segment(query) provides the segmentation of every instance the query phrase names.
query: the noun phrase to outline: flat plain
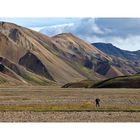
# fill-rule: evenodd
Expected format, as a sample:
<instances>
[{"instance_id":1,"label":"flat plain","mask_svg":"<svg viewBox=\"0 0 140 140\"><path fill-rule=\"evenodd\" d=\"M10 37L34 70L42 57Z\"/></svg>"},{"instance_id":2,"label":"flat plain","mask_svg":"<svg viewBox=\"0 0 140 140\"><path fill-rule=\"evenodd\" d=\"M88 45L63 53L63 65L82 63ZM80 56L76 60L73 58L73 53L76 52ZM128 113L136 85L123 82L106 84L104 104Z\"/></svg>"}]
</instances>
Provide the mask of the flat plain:
<instances>
[{"instance_id":1,"label":"flat plain","mask_svg":"<svg viewBox=\"0 0 140 140\"><path fill-rule=\"evenodd\" d=\"M140 122L140 89L106 89L72 88L62 88L55 86L27 86L22 87L6 87L0 88L0 121L3 122ZM95 107L95 99L99 97L101 101L100 103L101 105L100 109Z\"/></svg>"}]
</instances>

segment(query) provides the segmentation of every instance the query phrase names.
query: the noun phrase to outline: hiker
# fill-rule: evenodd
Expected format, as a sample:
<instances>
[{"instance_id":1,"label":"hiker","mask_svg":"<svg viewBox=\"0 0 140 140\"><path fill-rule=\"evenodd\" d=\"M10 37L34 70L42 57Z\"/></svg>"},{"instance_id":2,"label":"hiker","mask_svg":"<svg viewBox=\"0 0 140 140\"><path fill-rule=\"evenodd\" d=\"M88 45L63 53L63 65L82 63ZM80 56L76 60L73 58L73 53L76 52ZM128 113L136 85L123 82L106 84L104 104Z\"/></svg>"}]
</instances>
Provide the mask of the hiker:
<instances>
[{"instance_id":1,"label":"hiker","mask_svg":"<svg viewBox=\"0 0 140 140\"><path fill-rule=\"evenodd\" d=\"M96 105L96 107L100 107L100 99L98 98L95 99Z\"/></svg>"}]
</instances>

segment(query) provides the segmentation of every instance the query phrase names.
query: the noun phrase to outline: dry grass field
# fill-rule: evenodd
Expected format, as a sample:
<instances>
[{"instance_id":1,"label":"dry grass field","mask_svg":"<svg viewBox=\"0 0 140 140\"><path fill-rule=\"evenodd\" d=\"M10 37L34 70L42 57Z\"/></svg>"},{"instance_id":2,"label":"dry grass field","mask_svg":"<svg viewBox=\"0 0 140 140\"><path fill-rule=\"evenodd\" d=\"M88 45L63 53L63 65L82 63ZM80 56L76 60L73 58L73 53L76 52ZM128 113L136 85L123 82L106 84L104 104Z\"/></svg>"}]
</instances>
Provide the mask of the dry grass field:
<instances>
[{"instance_id":1,"label":"dry grass field","mask_svg":"<svg viewBox=\"0 0 140 140\"><path fill-rule=\"evenodd\" d=\"M102 89L74 88L65 88L46 86L33 86L29 87L14 87L0 88L0 121L3 122L140 122L140 89ZM101 99L101 107L96 109L95 105L95 101L94 101L97 97Z\"/></svg>"}]
</instances>

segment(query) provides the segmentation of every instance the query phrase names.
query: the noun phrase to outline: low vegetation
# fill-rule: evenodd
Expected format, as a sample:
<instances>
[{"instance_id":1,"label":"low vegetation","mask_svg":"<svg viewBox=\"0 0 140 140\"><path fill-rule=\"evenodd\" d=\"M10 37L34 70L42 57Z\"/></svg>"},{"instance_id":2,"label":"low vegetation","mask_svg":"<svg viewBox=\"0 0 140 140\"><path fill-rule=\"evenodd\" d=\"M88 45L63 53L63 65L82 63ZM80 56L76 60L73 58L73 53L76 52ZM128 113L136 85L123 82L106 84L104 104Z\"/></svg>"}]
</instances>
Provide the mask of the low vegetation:
<instances>
[{"instance_id":1,"label":"low vegetation","mask_svg":"<svg viewBox=\"0 0 140 140\"><path fill-rule=\"evenodd\" d=\"M48 80L45 78L32 73L29 73L25 75L25 79L30 83L34 85L43 85L41 86L49 85L53 84L53 82Z\"/></svg>"},{"instance_id":2,"label":"low vegetation","mask_svg":"<svg viewBox=\"0 0 140 140\"><path fill-rule=\"evenodd\" d=\"M117 77L104 80L100 81L86 80L80 81L78 82L68 83L62 86L62 88L140 88L140 74L139 73L129 76L121 76Z\"/></svg>"},{"instance_id":3,"label":"low vegetation","mask_svg":"<svg viewBox=\"0 0 140 140\"><path fill-rule=\"evenodd\" d=\"M95 81L91 80L83 80L79 82L74 82L63 85L62 88L88 88L89 87L95 83Z\"/></svg>"},{"instance_id":4,"label":"low vegetation","mask_svg":"<svg viewBox=\"0 0 140 140\"><path fill-rule=\"evenodd\" d=\"M136 75L128 76L122 76L118 77L105 80L92 85L92 86L89 87L94 88L140 88L140 74L134 74Z\"/></svg>"}]
</instances>

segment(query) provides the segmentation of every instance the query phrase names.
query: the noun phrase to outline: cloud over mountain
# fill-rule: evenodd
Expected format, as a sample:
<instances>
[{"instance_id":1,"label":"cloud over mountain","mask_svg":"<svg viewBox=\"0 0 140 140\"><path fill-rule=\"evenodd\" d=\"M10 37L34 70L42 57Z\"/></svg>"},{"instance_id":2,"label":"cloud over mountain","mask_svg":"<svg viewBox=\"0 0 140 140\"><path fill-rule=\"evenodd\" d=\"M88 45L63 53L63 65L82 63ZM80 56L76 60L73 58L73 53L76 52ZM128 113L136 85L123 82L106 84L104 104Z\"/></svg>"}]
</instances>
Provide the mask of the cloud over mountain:
<instances>
[{"instance_id":1,"label":"cloud over mountain","mask_svg":"<svg viewBox=\"0 0 140 140\"><path fill-rule=\"evenodd\" d=\"M139 49L140 35L140 19L138 18L83 18L75 22L73 22L65 24L61 24L57 25L47 26L40 30L40 32L44 33L50 36L52 36L61 33L66 32L66 33L70 32L78 36L83 39L87 40L89 42L110 42L119 47L123 49L133 50L137 50Z\"/></svg>"},{"instance_id":2,"label":"cloud over mountain","mask_svg":"<svg viewBox=\"0 0 140 140\"><path fill-rule=\"evenodd\" d=\"M25 27L38 31L50 36L53 36L60 33L68 33L70 32L75 35L91 43L96 42L100 42L111 43L118 47L122 49L129 50L139 50L140 34L140 18L62 18L64 17L58 18L59 17L55 18L0 18L0 21L12 22Z\"/></svg>"}]
</instances>

